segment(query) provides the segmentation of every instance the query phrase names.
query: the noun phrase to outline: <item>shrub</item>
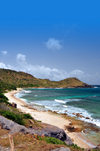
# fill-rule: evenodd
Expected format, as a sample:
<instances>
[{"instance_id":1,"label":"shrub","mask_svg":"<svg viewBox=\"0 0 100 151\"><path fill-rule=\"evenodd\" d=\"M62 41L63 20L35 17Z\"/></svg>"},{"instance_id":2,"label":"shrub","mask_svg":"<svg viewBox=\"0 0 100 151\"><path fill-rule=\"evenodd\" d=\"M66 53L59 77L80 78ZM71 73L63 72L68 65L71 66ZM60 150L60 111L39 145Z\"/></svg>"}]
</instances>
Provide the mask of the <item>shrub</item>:
<instances>
[{"instance_id":1,"label":"shrub","mask_svg":"<svg viewBox=\"0 0 100 151\"><path fill-rule=\"evenodd\" d=\"M4 103L9 104L8 99L8 98L1 93L0 94L0 103Z\"/></svg>"},{"instance_id":2,"label":"shrub","mask_svg":"<svg viewBox=\"0 0 100 151\"><path fill-rule=\"evenodd\" d=\"M38 136L39 141L40 140L43 140L50 144L57 144L66 145L65 142L62 141L56 138L52 137L42 137Z\"/></svg>"},{"instance_id":3,"label":"shrub","mask_svg":"<svg viewBox=\"0 0 100 151\"><path fill-rule=\"evenodd\" d=\"M19 124L24 125L24 123L22 115L20 114L9 111L0 111L0 114L5 117L9 119L14 121Z\"/></svg>"},{"instance_id":4,"label":"shrub","mask_svg":"<svg viewBox=\"0 0 100 151\"><path fill-rule=\"evenodd\" d=\"M77 151L79 150L83 150L85 149L81 148L75 144L73 144L70 146L74 149L77 149Z\"/></svg>"},{"instance_id":5,"label":"shrub","mask_svg":"<svg viewBox=\"0 0 100 151\"><path fill-rule=\"evenodd\" d=\"M31 115L29 114L23 114L23 118L26 119L33 119Z\"/></svg>"}]
</instances>

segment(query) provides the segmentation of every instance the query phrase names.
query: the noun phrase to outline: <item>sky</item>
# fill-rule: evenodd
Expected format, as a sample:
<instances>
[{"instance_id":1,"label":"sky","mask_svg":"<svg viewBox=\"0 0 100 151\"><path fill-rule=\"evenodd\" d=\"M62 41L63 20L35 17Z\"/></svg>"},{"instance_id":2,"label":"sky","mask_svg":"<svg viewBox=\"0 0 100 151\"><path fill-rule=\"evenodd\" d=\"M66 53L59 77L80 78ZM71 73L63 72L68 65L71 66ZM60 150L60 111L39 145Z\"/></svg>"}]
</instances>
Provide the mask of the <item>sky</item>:
<instances>
[{"instance_id":1,"label":"sky","mask_svg":"<svg viewBox=\"0 0 100 151\"><path fill-rule=\"evenodd\" d=\"M0 68L6 68L19 71L23 71L31 74L38 78L44 78L57 81L65 78L72 77L76 77L85 82L91 84L100 84L100 22L100 1L98 0L51 0L4 0L0 2Z\"/></svg>"}]
</instances>

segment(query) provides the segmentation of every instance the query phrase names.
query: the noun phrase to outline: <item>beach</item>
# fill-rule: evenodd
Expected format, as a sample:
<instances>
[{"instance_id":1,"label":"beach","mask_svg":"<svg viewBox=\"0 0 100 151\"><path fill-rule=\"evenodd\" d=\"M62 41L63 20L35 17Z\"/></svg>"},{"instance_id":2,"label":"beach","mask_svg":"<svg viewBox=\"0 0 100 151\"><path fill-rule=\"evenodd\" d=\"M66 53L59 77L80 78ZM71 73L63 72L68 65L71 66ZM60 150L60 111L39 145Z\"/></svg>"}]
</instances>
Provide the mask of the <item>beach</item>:
<instances>
[{"instance_id":1,"label":"beach","mask_svg":"<svg viewBox=\"0 0 100 151\"><path fill-rule=\"evenodd\" d=\"M5 95L9 100L10 103L15 103L17 104L17 108L22 112L28 113L32 115L31 116L35 119L44 123L56 126L62 129L64 129L64 130L67 134L73 141L76 144L80 147L83 148L91 148L95 147L94 144L93 144L87 139L86 138L81 132L70 132L64 128L66 127L64 126L69 126L70 122L71 122L70 119L64 118L62 115L53 113L54 112L46 111L39 111L28 105L27 103L20 99L15 97L15 94L21 91L22 89L19 88L16 90L5 93Z\"/></svg>"}]
</instances>

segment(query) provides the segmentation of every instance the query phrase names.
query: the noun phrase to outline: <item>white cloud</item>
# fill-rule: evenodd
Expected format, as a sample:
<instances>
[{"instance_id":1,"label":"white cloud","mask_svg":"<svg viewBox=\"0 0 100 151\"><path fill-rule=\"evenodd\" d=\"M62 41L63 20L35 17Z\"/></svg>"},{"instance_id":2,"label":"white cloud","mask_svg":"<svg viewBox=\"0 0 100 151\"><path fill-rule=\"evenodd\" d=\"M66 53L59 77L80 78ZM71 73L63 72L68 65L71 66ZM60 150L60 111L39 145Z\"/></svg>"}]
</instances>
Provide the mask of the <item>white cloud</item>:
<instances>
[{"instance_id":1,"label":"white cloud","mask_svg":"<svg viewBox=\"0 0 100 151\"><path fill-rule=\"evenodd\" d=\"M44 78L52 80L57 80L55 81L61 80L68 77L79 77L79 78L83 76L84 74L84 72L78 69L76 70L74 70L68 73L65 71L55 68L45 67L47 66L41 65L37 65L29 64L27 61L27 59L25 55L23 54L17 54L17 58L16 56L18 64L17 70L18 69L19 69L25 72L27 72L35 76L35 77L44 79Z\"/></svg>"},{"instance_id":2,"label":"white cloud","mask_svg":"<svg viewBox=\"0 0 100 151\"><path fill-rule=\"evenodd\" d=\"M75 75L79 76L77 75L83 75L85 73L81 70L78 69L71 71L70 75L75 76L73 75L77 76Z\"/></svg>"},{"instance_id":3,"label":"white cloud","mask_svg":"<svg viewBox=\"0 0 100 151\"><path fill-rule=\"evenodd\" d=\"M45 43L47 48L53 50L60 50L62 47L61 42L58 40L54 38L49 38L47 42Z\"/></svg>"},{"instance_id":4,"label":"white cloud","mask_svg":"<svg viewBox=\"0 0 100 151\"><path fill-rule=\"evenodd\" d=\"M0 68L8 69L12 69L12 66L8 64L9 65L4 64L6 63L0 62Z\"/></svg>"},{"instance_id":5,"label":"white cloud","mask_svg":"<svg viewBox=\"0 0 100 151\"><path fill-rule=\"evenodd\" d=\"M20 62L25 62L26 60L26 55L19 53L18 52L16 59L17 57L17 61L19 62L22 61Z\"/></svg>"},{"instance_id":6,"label":"white cloud","mask_svg":"<svg viewBox=\"0 0 100 151\"><path fill-rule=\"evenodd\" d=\"M8 52L6 51L1 51L1 52L3 55L7 55Z\"/></svg>"},{"instance_id":7,"label":"white cloud","mask_svg":"<svg viewBox=\"0 0 100 151\"><path fill-rule=\"evenodd\" d=\"M18 62L16 69L22 71L27 72L35 76L35 77L42 78L47 78L53 80L58 80L62 79L66 77L66 72L58 70L59 69L47 67L43 65L36 65L30 64L28 63L25 55L20 53L21 54L17 54L16 58L17 60L17 64Z\"/></svg>"}]
</instances>

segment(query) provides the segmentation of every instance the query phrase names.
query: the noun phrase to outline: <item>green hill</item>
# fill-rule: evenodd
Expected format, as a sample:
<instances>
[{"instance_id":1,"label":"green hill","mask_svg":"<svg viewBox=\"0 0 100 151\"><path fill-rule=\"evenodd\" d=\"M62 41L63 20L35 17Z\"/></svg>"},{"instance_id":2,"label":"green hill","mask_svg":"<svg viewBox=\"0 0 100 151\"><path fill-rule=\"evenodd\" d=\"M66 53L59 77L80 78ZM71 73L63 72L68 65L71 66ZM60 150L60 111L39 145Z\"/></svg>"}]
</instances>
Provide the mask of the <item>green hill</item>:
<instances>
[{"instance_id":1,"label":"green hill","mask_svg":"<svg viewBox=\"0 0 100 151\"><path fill-rule=\"evenodd\" d=\"M81 81L76 78L69 78L59 81L51 81L47 79L40 79L36 78L33 76L27 73L23 72L19 72L7 69L0 69L0 89L16 89L16 87L38 87L53 88L57 88L55 87L60 88L60 87L64 88L73 87L73 88L80 87L91 87L91 86Z\"/></svg>"}]
</instances>

